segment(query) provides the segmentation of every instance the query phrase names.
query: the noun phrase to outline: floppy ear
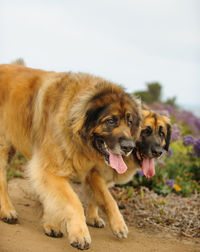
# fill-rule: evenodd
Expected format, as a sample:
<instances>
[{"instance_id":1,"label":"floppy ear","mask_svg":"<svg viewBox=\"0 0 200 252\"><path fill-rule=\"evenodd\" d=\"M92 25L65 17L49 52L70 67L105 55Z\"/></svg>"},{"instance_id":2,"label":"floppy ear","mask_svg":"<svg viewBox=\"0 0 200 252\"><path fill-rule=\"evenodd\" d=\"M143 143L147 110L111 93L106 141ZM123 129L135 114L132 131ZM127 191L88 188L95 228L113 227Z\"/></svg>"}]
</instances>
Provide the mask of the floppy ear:
<instances>
[{"instance_id":1,"label":"floppy ear","mask_svg":"<svg viewBox=\"0 0 200 252\"><path fill-rule=\"evenodd\" d=\"M95 108L92 108L88 109L85 115L84 122L82 126L79 131L79 135L86 140L88 139L90 130L96 126L98 121L99 117L103 111L103 110L107 108L107 105L103 105L103 106Z\"/></svg>"},{"instance_id":2,"label":"floppy ear","mask_svg":"<svg viewBox=\"0 0 200 252\"><path fill-rule=\"evenodd\" d=\"M95 124L95 119L96 119L95 117L96 115L94 110L90 109L85 113L85 116L84 121L82 125L82 126L79 131L78 130L80 136L85 140L87 140L89 136L89 134L90 128L94 126Z\"/></svg>"},{"instance_id":3,"label":"floppy ear","mask_svg":"<svg viewBox=\"0 0 200 252\"><path fill-rule=\"evenodd\" d=\"M168 151L171 138L171 125L169 124L167 124L167 135L165 140L166 142L166 144L164 148L167 152Z\"/></svg>"}]
</instances>

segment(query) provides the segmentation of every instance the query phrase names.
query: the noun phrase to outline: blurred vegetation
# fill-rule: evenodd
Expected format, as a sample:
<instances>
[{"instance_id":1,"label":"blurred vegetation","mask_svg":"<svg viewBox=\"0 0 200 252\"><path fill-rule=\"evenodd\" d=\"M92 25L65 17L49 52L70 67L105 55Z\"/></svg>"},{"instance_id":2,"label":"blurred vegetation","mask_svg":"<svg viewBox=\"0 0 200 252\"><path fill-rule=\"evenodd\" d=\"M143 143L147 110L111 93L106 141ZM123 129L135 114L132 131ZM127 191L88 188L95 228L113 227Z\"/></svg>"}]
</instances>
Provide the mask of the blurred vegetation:
<instances>
[{"instance_id":1,"label":"blurred vegetation","mask_svg":"<svg viewBox=\"0 0 200 252\"><path fill-rule=\"evenodd\" d=\"M22 58L18 58L10 63L13 65L24 65L25 66L26 65L24 59Z\"/></svg>"},{"instance_id":2,"label":"blurred vegetation","mask_svg":"<svg viewBox=\"0 0 200 252\"><path fill-rule=\"evenodd\" d=\"M161 98L161 90L162 88L160 84L156 82L154 83L148 83L147 86L147 90L145 91L138 91L133 94L141 98L141 100L148 104L150 104L154 102L160 102Z\"/></svg>"},{"instance_id":3,"label":"blurred vegetation","mask_svg":"<svg viewBox=\"0 0 200 252\"><path fill-rule=\"evenodd\" d=\"M167 98L167 100L163 103L168 104L174 107L177 107L176 100L176 96L175 96L171 98Z\"/></svg>"},{"instance_id":4,"label":"blurred vegetation","mask_svg":"<svg viewBox=\"0 0 200 252\"><path fill-rule=\"evenodd\" d=\"M167 98L167 100L166 101L162 101L162 85L160 83L156 82L150 82L152 83L147 83L147 90L139 91L134 92L133 94L136 96L141 98L141 100L147 104L150 104L163 102L164 104L168 104L173 106L177 106L176 101L176 97Z\"/></svg>"},{"instance_id":5,"label":"blurred vegetation","mask_svg":"<svg viewBox=\"0 0 200 252\"><path fill-rule=\"evenodd\" d=\"M22 177L20 178L24 177L23 174L24 166L26 163L27 162L24 156L18 152L17 152L11 161L8 166L7 173L7 180L9 180L15 177Z\"/></svg>"}]
</instances>

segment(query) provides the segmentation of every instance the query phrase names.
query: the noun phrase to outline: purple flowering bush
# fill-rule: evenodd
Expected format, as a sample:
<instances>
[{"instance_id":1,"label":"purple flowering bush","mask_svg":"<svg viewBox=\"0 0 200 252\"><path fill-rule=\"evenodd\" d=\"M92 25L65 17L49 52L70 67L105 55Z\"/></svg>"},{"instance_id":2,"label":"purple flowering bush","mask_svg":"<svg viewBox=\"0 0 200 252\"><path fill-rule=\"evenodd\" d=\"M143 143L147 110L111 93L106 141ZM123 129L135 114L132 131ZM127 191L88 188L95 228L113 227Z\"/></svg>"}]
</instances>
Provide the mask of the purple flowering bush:
<instances>
[{"instance_id":1,"label":"purple flowering bush","mask_svg":"<svg viewBox=\"0 0 200 252\"><path fill-rule=\"evenodd\" d=\"M183 137L183 142L184 146L189 146L194 144L195 138L191 135L187 135Z\"/></svg>"},{"instance_id":2,"label":"purple flowering bush","mask_svg":"<svg viewBox=\"0 0 200 252\"><path fill-rule=\"evenodd\" d=\"M200 119L191 112L189 111L179 109L181 108L175 107L174 107L168 104L155 103L151 105L151 107L152 109L160 113L171 117L172 123L177 124L181 127L181 132L182 130L183 135L193 135L197 137L200 135Z\"/></svg>"},{"instance_id":3,"label":"purple flowering bush","mask_svg":"<svg viewBox=\"0 0 200 252\"><path fill-rule=\"evenodd\" d=\"M140 170L134 177L132 183L135 186L146 186L159 194L168 195L171 191L186 197L194 193L200 193L200 119L196 117L193 113L186 111L182 111L169 105L156 103L152 105L152 109L162 114L170 116L172 124L172 133L170 149L162 158L157 161L156 170L156 175L150 179L145 178Z\"/></svg>"},{"instance_id":4,"label":"purple flowering bush","mask_svg":"<svg viewBox=\"0 0 200 252\"><path fill-rule=\"evenodd\" d=\"M190 135L186 135L188 136L184 136L183 139L183 145L186 146L191 146L193 147L191 155L192 154L193 156L200 157L200 139L196 139L192 136Z\"/></svg>"},{"instance_id":5,"label":"purple flowering bush","mask_svg":"<svg viewBox=\"0 0 200 252\"><path fill-rule=\"evenodd\" d=\"M180 129L179 128L177 124L173 124L172 126L172 130L171 141L174 142L180 140L181 136L181 134L182 134Z\"/></svg>"},{"instance_id":6,"label":"purple flowering bush","mask_svg":"<svg viewBox=\"0 0 200 252\"><path fill-rule=\"evenodd\" d=\"M193 145L193 149L194 153L195 156L200 157L200 139L199 139L195 141Z\"/></svg>"}]
</instances>

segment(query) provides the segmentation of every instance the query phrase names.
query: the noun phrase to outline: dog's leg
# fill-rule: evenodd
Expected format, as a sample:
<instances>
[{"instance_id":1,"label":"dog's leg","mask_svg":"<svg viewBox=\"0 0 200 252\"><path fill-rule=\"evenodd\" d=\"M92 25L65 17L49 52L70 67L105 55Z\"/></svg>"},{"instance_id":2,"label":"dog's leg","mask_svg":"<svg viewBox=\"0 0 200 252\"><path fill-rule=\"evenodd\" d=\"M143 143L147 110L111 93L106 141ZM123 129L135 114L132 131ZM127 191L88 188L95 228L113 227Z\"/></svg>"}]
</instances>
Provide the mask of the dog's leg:
<instances>
[{"instance_id":1,"label":"dog's leg","mask_svg":"<svg viewBox=\"0 0 200 252\"><path fill-rule=\"evenodd\" d=\"M6 168L8 161L9 160L11 156L8 154L11 153L12 148L10 144L8 144L3 136L0 136L0 216L3 221L8 223L11 224L15 224L17 221L17 214L13 206L9 197L7 187Z\"/></svg>"},{"instance_id":2,"label":"dog's leg","mask_svg":"<svg viewBox=\"0 0 200 252\"><path fill-rule=\"evenodd\" d=\"M119 238L126 238L128 233L128 229L120 212L116 203L108 189L105 181L104 180L97 171L92 171L88 178L87 179L87 183L88 181L91 187L91 188L95 195L95 197L99 205L102 206L106 213L108 217L111 228L115 236ZM94 205L93 208L95 208Z\"/></svg>"},{"instance_id":3,"label":"dog's leg","mask_svg":"<svg viewBox=\"0 0 200 252\"><path fill-rule=\"evenodd\" d=\"M67 224L67 228L69 241L72 246L81 249L88 249L90 245L91 240L88 228L86 222L83 208L79 199L66 178L58 176L48 170L51 168L49 167L45 169L47 165L42 162L38 158L34 157L30 162L28 166L28 170L30 179L34 188L40 199L45 211L45 222L44 229L49 233L51 226L52 228L52 222L54 227L59 227L60 223L55 223L56 219ZM51 215L53 218L52 220Z\"/></svg>"},{"instance_id":4,"label":"dog's leg","mask_svg":"<svg viewBox=\"0 0 200 252\"><path fill-rule=\"evenodd\" d=\"M101 228L105 227L105 223L103 219L99 217L98 212L98 205L94 203L90 202L92 203L89 203L87 210L87 224L94 227Z\"/></svg>"}]
</instances>

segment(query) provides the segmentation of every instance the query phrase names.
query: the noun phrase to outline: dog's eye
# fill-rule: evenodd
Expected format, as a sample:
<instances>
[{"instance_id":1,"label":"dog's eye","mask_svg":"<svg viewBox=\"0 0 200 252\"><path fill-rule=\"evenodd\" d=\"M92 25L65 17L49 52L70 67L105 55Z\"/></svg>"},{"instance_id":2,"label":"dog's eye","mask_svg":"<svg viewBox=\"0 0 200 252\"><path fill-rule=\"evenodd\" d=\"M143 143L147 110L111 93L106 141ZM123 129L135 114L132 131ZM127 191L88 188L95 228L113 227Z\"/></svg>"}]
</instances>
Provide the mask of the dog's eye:
<instances>
[{"instance_id":1,"label":"dog's eye","mask_svg":"<svg viewBox=\"0 0 200 252\"><path fill-rule=\"evenodd\" d=\"M162 137L166 136L165 135L165 133L163 131L163 127L161 125L159 128L159 135Z\"/></svg>"},{"instance_id":2,"label":"dog's eye","mask_svg":"<svg viewBox=\"0 0 200 252\"><path fill-rule=\"evenodd\" d=\"M162 132L159 132L160 136L163 137L165 136L164 132L160 131Z\"/></svg>"},{"instance_id":3,"label":"dog's eye","mask_svg":"<svg viewBox=\"0 0 200 252\"><path fill-rule=\"evenodd\" d=\"M127 117L127 123L129 127L132 127L133 123L132 119L131 121L131 116L128 112Z\"/></svg>"},{"instance_id":4,"label":"dog's eye","mask_svg":"<svg viewBox=\"0 0 200 252\"><path fill-rule=\"evenodd\" d=\"M109 119L107 119L106 122L109 126L114 126L116 124L116 120L114 120L111 118Z\"/></svg>"},{"instance_id":5,"label":"dog's eye","mask_svg":"<svg viewBox=\"0 0 200 252\"><path fill-rule=\"evenodd\" d=\"M133 123L131 120L127 120L129 121L127 123L129 127L132 127Z\"/></svg>"},{"instance_id":6,"label":"dog's eye","mask_svg":"<svg viewBox=\"0 0 200 252\"><path fill-rule=\"evenodd\" d=\"M147 136L151 135L152 131L151 127L147 126L146 129L144 129L143 133Z\"/></svg>"}]
</instances>

